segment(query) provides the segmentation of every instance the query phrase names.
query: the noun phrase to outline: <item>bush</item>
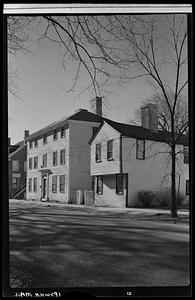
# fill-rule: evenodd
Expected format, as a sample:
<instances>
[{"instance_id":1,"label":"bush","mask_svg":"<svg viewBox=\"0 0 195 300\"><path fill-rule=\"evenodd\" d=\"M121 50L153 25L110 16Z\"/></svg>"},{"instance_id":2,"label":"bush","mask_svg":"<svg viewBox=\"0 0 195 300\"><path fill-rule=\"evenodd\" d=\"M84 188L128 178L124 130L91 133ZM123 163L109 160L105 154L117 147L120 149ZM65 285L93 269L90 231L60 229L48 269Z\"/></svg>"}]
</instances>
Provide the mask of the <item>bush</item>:
<instances>
[{"instance_id":1,"label":"bush","mask_svg":"<svg viewBox=\"0 0 195 300\"><path fill-rule=\"evenodd\" d=\"M139 207L147 208L164 207L170 208L171 198L171 190L169 189L165 189L167 190L157 191L159 192L146 191L142 191L138 192L136 206ZM177 204L178 208L181 206L185 198L184 194L182 193L176 194Z\"/></svg>"},{"instance_id":2,"label":"bush","mask_svg":"<svg viewBox=\"0 0 195 300\"><path fill-rule=\"evenodd\" d=\"M144 208L148 208L152 207L152 203L153 203L154 196L153 192L149 191L141 191L139 192L138 193L138 197L137 199L138 205Z\"/></svg>"}]
</instances>

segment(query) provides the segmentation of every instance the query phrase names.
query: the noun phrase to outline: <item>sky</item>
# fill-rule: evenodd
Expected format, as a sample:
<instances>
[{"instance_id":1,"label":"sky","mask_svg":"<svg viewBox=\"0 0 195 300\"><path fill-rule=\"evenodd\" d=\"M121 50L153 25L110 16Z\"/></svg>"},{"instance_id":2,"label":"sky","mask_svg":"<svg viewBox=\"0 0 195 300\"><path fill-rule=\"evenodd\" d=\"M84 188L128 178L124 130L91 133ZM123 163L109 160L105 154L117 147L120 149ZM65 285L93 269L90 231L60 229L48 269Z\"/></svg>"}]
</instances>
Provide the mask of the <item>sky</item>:
<instances>
[{"instance_id":1,"label":"sky","mask_svg":"<svg viewBox=\"0 0 195 300\"><path fill-rule=\"evenodd\" d=\"M80 94L89 81L89 77L85 74L80 74L82 75L78 83L73 92L66 92L72 85L75 72L73 65L69 64L66 70L59 69L60 61L59 52L54 44L48 44L41 47L32 46L32 54L26 54L18 53L17 56L9 56L10 63L20 72L20 78L17 82L20 92L20 99L9 94L8 101L8 135L11 139L11 143L14 144L23 139L24 135L24 130L29 130L30 134L51 123L65 116L71 115L79 108L89 109L89 101L93 96L90 90L82 94ZM107 105L103 105L103 113L106 117L116 121L125 123L134 117L134 111L139 108L142 102L153 95L154 91L151 85L147 83L143 77L130 81L122 87L114 83L109 87L109 91L103 96L106 101Z\"/></svg>"}]
</instances>

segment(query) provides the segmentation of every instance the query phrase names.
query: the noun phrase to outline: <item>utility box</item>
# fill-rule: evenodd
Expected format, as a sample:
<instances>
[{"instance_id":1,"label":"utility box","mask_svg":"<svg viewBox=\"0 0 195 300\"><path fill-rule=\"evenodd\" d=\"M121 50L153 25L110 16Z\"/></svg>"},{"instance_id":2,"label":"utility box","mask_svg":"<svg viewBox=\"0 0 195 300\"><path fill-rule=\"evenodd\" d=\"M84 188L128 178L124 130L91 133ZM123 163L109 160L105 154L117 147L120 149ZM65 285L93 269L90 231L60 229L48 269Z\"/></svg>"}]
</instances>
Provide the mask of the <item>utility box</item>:
<instances>
[{"instance_id":1,"label":"utility box","mask_svg":"<svg viewBox=\"0 0 195 300\"><path fill-rule=\"evenodd\" d=\"M94 204L94 192L89 190L84 190L84 204L88 206L93 206Z\"/></svg>"},{"instance_id":2,"label":"utility box","mask_svg":"<svg viewBox=\"0 0 195 300\"><path fill-rule=\"evenodd\" d=\"M84 204L83 194L83 190L77 190L76 193L76 203L77 205L81 205Z\"/></svg>"}]
</instances>

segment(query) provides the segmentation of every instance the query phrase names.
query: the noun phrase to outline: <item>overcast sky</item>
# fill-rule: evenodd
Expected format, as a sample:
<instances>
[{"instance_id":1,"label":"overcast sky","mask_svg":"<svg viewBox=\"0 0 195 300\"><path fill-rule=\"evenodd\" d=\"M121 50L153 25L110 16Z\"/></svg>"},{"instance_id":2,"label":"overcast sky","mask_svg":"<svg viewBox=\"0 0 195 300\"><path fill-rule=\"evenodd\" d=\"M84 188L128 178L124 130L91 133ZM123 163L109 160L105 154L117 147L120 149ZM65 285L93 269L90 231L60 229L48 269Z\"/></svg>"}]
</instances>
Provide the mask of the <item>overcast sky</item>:
<instances>
[{"instance_id":1,"label":"overcast sky","mask_svg":"<svg viewBox=\"0 0 195 300\"><path fill-rule=\"evenodd\" d=\"M49 44L41 47L32 46L33 54L29 54L25 55L20 53L15 57L10 55L10 61L14 68L18 69L21 79L17 82L20 89L20 100L9 94L8 105L8 119L9 117L8 132L9 136L13 144L23 139L24 134L24 130L29 130L30 134L51 123L63 117L74 113L75 110L81 108L89 109L89 102L93 95L90 90L80 95L79 94L89 82L89 78L85 73L72 93L65 93L72 85L72 81L74 76L74 67L69 65L66 71L59 69L60 63L59 52L55 45ZM152 96L154 92L152 86L147 83L144 78L140 78L131 81L126 85L122 87L118 85L114 84L109 87L109 92L104 94L107 106L103 106L103 114L109 118L119 122L126 122L133 117L133 113L141 104L141 102Z\"/></svg>"}]
</instances>

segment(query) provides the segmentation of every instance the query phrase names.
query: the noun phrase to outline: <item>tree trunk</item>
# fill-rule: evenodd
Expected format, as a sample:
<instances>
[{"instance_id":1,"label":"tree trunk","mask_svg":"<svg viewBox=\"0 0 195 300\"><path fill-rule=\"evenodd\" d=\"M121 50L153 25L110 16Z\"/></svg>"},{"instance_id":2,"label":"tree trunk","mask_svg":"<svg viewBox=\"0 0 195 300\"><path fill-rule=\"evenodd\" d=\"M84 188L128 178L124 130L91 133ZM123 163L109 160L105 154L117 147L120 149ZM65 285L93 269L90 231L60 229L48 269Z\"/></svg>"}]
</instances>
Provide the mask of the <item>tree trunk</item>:
<instances>
[{"instance_id":1,"label":"tree trunk","mask_svg":"<svg viewBox=\"0 0 195 300\"><path fill-rule=\"evenodd\" d=\"M171 217L175 218L176 216L177 218L177 207L176 190L176 182L175 178L176 172L176 168L175 151L175 145L172 145L171 150L172 165L171 178Z\"/></svg>"}]
</instances>

